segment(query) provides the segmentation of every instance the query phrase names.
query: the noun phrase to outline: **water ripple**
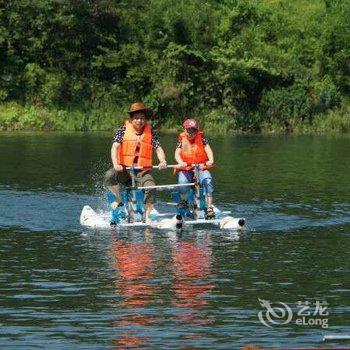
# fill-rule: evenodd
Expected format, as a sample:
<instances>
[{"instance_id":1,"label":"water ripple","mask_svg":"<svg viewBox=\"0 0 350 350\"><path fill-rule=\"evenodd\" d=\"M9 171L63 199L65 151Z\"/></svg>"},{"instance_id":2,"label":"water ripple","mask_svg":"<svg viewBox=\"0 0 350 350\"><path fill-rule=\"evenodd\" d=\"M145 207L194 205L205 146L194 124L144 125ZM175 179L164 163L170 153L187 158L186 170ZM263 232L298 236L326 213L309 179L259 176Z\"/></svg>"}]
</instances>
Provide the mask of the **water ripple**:
<instances>
[{"instance_id":1,"label":"water ripple","mask_svg":"<svg viewBox=\"0 0 350 350\"><path fill-rule=\"evenodd\" d=\"M99 210L106 210L106 204L101 196L48 192L40 192L5 190L0 190L0 227L13 227L20 234L22 229L33 231L59 230L66 231L81 231L79 220L81 210L84 205L88 204ZM350 224L350 205L346 203L334 203L325 209L314 204L284 202L279 200L260 202L256 200L251 203L218 203L219 207L223 210L231 211L235 217L246 217L249 229L259 231L287 231L303 229L309 227L323 227ZM169 210L169 206L160 201L157 205L159 210Z\"/></svg>"}]
</instances>

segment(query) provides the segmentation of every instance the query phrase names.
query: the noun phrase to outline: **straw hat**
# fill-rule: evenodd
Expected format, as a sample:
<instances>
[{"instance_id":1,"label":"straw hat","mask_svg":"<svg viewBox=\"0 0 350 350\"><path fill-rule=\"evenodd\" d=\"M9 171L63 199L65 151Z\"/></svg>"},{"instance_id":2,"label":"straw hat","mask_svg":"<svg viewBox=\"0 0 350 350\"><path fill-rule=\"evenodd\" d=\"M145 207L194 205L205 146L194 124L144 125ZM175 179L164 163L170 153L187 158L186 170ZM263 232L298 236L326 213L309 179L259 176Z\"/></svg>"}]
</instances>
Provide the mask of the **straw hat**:
<instances>
[{"instance_id":1,"label":"straw hat","mask_svg":"<svg viewBox=\"0 0 350 350\"><path fill-rule=\"evenodd\" d=\"M131 105L128 111L128 112L131 118L133 114L137 112L144 112L147 118L149 118L153 116L154 115L154 111L150 108L146 107L144 103L140 102L136 102L132 104Z\"/></svg>"}]
</instances>

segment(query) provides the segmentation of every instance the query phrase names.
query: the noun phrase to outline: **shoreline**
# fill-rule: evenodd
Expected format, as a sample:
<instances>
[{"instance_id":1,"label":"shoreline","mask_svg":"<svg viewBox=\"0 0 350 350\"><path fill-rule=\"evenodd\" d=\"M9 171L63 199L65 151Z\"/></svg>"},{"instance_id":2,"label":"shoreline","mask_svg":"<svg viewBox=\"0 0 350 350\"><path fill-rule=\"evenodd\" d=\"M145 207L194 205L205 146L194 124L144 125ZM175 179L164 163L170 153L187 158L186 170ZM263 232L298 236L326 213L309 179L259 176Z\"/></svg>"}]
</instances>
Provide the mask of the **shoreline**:
<instances>
[{"instance_id":1,"label":"shoreline","mask_svg":"<svg viewBox=\"0 0 350 350\"><path fill-rule=\"evenodd\" d=\"M38 106L23 106L15 102L0 104L0 132L64 132L68 133L72 132L99 132L103 133L114 132L118 126L122 124L127 117L126 113L120 108L114 111L98 110L90 110L86 113L78 109L51 109ZM283 121L278 121L268 122L263 120L255 130L248 127L245 130L244 127L234 128L235 119L218 113L216 116L217 122L212 120L213 112L209 112L210 119L206 113L199 119L203 129L207 133L215 135L225 134L226 135L339 135L350 134L350 105L336 110L332 110L327 113L314 116L310 124L310 121L302 123L298 120L289 119L287 124ZM161 120L156 120L156 131L166 134L177 133L181 128L181 122L179 116L176 120L168 119L163 121L163 126L159 126Z\"/></svg>"}]
</instances>

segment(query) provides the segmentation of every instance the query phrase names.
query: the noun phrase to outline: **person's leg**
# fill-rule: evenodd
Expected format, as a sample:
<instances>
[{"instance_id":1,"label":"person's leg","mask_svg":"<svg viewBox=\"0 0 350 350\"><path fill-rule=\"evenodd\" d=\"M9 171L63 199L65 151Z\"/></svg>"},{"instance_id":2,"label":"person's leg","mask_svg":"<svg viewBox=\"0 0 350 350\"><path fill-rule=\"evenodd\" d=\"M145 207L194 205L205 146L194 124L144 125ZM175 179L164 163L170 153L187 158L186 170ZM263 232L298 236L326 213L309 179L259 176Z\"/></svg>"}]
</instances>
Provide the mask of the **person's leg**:
<instances>
[{"instance_id":1,"label":"person's leg","mask_svg":"<svg viewBox=\"0 0 350 350\"><path fill-rule=\"evenodd\" d=\"M145 207L145 218L147 222L150 213L152 209L153 209L156 198L156 191L155 189L151 189L147 190L146 188L145 193L145 197L144 201ZM155 186L155 181L152 175L148 172L142 171L143 172L139 172L136 176L136 179L138 186L142 187Z\"/></svg>"},{"instance_id":2,"label":"person's leg","mask_svg":"<svg viewBox=\"0 0 350 350\"><path fill-rule=\"evenodd\" d=\"M193 176L193 172L191 171L180 171L178 177L178 184L186 184L190 183L194 181ZM187 200L188 196L189 188L189 186L180 186L179 189L181 200Z\"/></svg>"},{"instance_id":3,"label":"person's leg","mask_svg":"<svg viewBox=\"0 0 350 350\"><path fill-rule=\"evenodd\" d=\"M114 206L117 206L122 202L120 194L120 185L128 185L130 181L130 179L129 175L125 169L121 172L116 172L114 168L110 168L105 174L104 179L104 185L115 195L116 199Z\"/></svg>"},{"instance_id":4,"label":"person's leg","mask_svg":"<svg viewBox=\"0 0 350 350\"><path fill-rule=\"evenodd\" d=\"M199 171L199 180L201 185L202 185L206 201L207 207L208 208L212 207L213 203L213 198L214 186L212 177L209 171L207 170L201 171L203 170Z\"/></svg>"}]
</instances>

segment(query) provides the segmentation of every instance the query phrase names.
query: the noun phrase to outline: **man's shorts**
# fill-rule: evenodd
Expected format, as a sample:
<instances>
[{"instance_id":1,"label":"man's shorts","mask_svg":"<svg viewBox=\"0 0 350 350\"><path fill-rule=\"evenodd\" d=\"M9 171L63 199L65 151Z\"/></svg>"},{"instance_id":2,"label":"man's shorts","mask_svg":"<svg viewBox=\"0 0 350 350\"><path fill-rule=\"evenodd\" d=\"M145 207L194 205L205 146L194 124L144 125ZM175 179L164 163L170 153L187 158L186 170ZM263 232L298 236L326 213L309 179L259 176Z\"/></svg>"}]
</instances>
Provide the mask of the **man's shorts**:
<instances>
[{"instance_id":1,"label":"man's shorts","mask_svg":"<svg viewBox=\"0 0 350 350\"><path fill-rule=\"evenodd\" d=\"M114 186L119 184L125 187L128 187L132 185L132 181L129 172L125 169L117 173L114 168L110 168L105 174L104 181L104 185L108 187L110 186ZM150 173L150 171L138 171L135 178L137 186L142 187L151 186L155 186L155 182L153 177ZM149 190L145 190L145 204L155 204L155 189L151 189Z\"/></svg>"}]
</instances>

